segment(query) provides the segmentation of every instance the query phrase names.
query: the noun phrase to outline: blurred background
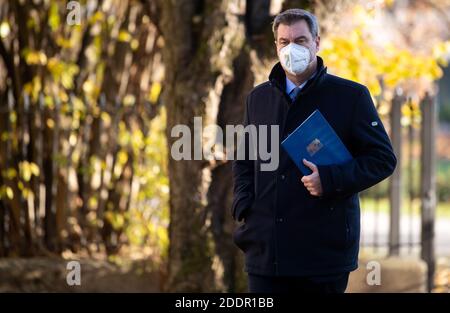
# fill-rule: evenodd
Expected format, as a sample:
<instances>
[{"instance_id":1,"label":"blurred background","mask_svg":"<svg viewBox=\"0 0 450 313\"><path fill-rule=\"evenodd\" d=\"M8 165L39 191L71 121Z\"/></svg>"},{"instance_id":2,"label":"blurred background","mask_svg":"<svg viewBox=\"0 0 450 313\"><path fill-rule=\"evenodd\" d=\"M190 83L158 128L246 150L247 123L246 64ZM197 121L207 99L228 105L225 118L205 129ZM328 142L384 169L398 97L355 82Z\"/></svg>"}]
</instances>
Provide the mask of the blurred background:
<instances>
[{"instance_id":1,"label":"blurred background","mask_svg":"<svg viewBox=\"0 0 450 313\"><path fill-rule=\"evenodd\" d=\"M310 10L317 15L321 29L321 55L329 72L368 85L400 161L393 176L361 194L362 223L360 268L351 275L348 292L448 292L450 288L450 69L450 0L182 0L14 1L0 0L0 291L153 291L242 292L247 290L242 254L232 242L232 232L237 225L231 218L232 183L230 161L175 161L170 157L171 129L176 124L193 125L193 116L201 116L205 126L242 123L245 96L252 87L266 80L271 67L277 62L271 24L274 16L285 9L296 7ZM67 286L66 265L71 259L81 262L81 286ZM371 269L370 260L381 263L381 285L369 285L365 279Z\"/></svg>"}]
</instances>

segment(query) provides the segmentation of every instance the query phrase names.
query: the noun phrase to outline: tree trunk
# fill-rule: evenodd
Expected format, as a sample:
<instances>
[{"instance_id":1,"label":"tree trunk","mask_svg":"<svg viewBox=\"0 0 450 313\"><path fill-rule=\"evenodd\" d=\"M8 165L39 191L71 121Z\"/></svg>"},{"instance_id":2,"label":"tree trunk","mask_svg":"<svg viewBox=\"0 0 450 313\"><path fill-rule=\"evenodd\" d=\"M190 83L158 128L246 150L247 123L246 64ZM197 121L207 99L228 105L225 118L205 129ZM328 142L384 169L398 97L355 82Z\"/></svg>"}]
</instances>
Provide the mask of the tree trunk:
<instances>
[{"instance_id":1,"label":"tree trunk","mask_svg":"<svg viewBox=\"0 0 450 313\"><path fill-rule=\"evenodd\" d=\"M245 274L243 267L244 260L243 254L233 243L231 239L236 224L232 218L230 211L232 205L233 189L233 184L231 172L231 160L224 164L220 164L212 170L212 180L208 192L208 210L211 214L212 218L211 226L215 244L215 252L223 269L223 276L221 282L221 290L228 292L244 292L247 288ZM240 54L235 60L233 65L234 79L226 85L221 96L221 100L218 114L217 123L223 130L227 125L232 125L241 124L244 113L244 105L246 96L249 90L253 87L254 79L254 75L252 68L249 45L245 45Z\"/></svg>"},{"instance_id":2,"label":"tree trunk","mask_svg":"<svg viewBox=\"0 0 450 313\"><path fill-rule=\"evenodd\" d=\"M242 48L244 36L244 30L236 15L229 14L231 6L237 5L237 1L228 0L190 1L161 2L161 19L160 28L165 41L164 57L165 77L163 101L167 107L167 135L170 148L177 138L172 138L171 133L172 128L177 125L186 125L193 131L194 117L202 117L204 126L216 123L220 99L224 86L232 77L232 62ZM170 207L168 281L167 289L173 291L209 291L217 289L213 264L214 246L208 226L212 223L205 207L207 203L207 193L211 180L211 164L203 160L186 160L176 161L169 154Z\"/></svg>"}]
</instances>

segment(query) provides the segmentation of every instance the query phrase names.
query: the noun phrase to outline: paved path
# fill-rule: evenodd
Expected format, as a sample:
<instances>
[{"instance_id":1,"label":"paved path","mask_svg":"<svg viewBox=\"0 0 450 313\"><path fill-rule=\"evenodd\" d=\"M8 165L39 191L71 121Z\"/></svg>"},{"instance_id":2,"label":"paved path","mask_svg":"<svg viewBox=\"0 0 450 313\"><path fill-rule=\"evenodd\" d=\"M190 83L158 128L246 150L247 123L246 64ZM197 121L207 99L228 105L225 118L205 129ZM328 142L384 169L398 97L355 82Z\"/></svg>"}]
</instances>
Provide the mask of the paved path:
<instances>
[{"instance_id":1,"label":"paved path","mask_svg":"<svg viewBox=\"0 0 450 313\"><path fill-rule=\"evenodd\" d=\"M378 217L374 212L364 212L363 210L361 220L361 233L362 246L372 245L374 241L374 233L377 226L378 243L387 248L389 229L389 216L385 213L378 213ZM447 217L443 218L437 218L435 226L435 240L436 256L450 256L450 218ZM401 217L400 234L402 246L407 246L404 244L410 241L409 229L413 228L412 237L412 241L415 243L420 243L420 233L421 229L419 216L413 216L412 222L406 214ZM407 247L403 247L401 252L407 252ZM418 245L414 250L418 251Z\"/></svg>"}]
</instances>

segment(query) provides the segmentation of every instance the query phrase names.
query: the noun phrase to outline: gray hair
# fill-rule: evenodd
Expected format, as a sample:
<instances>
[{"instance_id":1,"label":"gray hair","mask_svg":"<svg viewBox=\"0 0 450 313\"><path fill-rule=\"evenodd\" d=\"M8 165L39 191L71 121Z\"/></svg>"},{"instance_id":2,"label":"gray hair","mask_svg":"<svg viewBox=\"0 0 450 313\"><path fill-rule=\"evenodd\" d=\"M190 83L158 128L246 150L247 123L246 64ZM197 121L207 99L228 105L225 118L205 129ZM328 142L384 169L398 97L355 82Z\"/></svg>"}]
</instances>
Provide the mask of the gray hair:
<instances>
[{"instance_id":1,"label":"gray hair","mask_svg":"<svg viewBox=\"0 0 450 313\"><path fill-rule=\"evenodd\" d=\"M316 38L319 34L319 27L316 16L309 12L302 9L298 9L289 9L282 12L278 14L275 18L273 22L272 29L276 40L277 38L277 31L280 24L289 25L293 24L301 20L305 20L313 37Z\"/></svg>"}]
</instances>

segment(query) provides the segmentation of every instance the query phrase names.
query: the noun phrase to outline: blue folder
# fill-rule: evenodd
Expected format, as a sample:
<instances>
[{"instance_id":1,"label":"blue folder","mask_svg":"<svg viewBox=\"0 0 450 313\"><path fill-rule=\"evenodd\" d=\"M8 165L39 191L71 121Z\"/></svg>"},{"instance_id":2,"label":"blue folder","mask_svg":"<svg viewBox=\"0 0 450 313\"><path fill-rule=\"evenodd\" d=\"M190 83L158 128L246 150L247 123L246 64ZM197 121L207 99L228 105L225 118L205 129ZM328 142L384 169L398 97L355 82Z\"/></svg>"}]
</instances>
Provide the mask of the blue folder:
<instances>
[{"instance_id":1,"label":"blue folder","mask_svg":"<svg viewBox=\"0 0 450 313\"><path fill-rule=\"evenodd\" d=\"M313 172L303 164L303 158L317 165L321 165L342 164L352 159L352 156L341 140L319 110L315 110L312 114L295 129L287 138L283 140L281 144L296 165L304 175L308 175Z\"/></svg>"}]
</instances>

